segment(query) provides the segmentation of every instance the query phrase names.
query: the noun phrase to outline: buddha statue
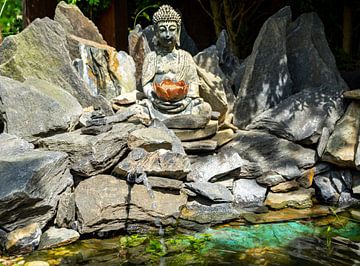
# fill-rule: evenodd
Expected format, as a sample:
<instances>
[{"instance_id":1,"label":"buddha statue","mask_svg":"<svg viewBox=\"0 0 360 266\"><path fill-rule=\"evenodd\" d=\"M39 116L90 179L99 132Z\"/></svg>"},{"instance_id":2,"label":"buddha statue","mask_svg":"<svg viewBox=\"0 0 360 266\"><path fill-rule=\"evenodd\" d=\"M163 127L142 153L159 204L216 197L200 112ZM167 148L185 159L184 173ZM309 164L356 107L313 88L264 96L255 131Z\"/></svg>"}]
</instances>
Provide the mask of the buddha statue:
<instances>
[{"instance_id":1,"label":"buddha statue","mask_svg":"<svg viewBox=\"0 0 360 266\"><path fill-rule=\"evenodd\" d=\"M151 118L158 118L161 122L174 116L185 115L188 117L195 116L201 116L210 119L211 113L211 108L199 95L199 80L195 63L191 55L187 52L177 48L180 44L181 15L168 5L162 5L153 16L153 21L155 34L154 38L155 46L155 50L147 54L144 60L142 76L142 83L143 91L147 98L146 102Z\"/></svg>"}]
</instances>

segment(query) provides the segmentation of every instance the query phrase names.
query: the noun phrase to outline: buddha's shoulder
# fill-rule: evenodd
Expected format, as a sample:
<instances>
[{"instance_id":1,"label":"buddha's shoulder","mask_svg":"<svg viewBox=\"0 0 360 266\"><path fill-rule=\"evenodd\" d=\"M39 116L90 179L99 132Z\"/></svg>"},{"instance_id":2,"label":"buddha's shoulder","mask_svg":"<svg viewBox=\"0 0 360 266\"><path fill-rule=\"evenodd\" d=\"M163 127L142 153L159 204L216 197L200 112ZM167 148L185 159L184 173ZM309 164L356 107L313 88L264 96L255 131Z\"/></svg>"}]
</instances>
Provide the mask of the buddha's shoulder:
<instances>
[{"instance_id":1,"label":"buddha's shoulder","mask_svg":"<svg viewBox=\"0 0 360 266\"><path fill-rule=\"evenodd\" d=\"M178 51L180 56L182 56L186 58L192 58L191 54L188 52L184 50L180 49Z\"/></svg>"},{"instance_id":2,"label":"buddha's shoulder","mask_svg":"<svg viewBox=\"0 0 360 266\"><path fill-rule=\"evenodd\" d=\"M145 60L151 60L156 58L156 56L157 56L155 51L150 51L152 52L147 53L145 57Z\"/></svg>"}]
</instances>

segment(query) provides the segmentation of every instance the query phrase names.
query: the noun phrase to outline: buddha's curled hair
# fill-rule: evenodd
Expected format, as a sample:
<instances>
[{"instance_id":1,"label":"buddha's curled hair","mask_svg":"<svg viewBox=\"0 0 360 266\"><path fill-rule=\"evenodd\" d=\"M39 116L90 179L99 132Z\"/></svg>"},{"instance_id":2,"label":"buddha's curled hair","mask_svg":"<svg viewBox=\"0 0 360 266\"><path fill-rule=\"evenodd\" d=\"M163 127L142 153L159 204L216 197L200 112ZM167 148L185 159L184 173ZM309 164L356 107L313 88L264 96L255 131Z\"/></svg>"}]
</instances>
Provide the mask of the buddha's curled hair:
<instances>
[{"instance_id":1,"label":"buddha's curled hair","mask_svg":"<svg viewBox=\"0 0 360 266\"><path fill-rule=\"evenodd\" d=\"M169 5L163 5L154 13L153 18L153 24L156 25L160 22L173 21L179 26L181 25L181 15L176 11Z\"/></svg>"}]
</instances>

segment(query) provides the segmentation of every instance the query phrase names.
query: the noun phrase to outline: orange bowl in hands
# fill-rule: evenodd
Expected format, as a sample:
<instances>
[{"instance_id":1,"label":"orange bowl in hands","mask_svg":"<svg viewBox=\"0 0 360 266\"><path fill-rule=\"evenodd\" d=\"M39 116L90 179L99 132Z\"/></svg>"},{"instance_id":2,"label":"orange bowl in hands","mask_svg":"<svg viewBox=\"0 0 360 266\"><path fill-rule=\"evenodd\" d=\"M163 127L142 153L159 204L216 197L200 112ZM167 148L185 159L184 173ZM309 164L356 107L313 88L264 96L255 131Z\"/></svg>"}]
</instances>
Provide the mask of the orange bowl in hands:
<instances>
[{"instance_id":1,"label":"orange bowl in hands","mask_svg":"<svg viewBox=\"0 0 360 266\"><path fill-rule=\"evenodd\" d=\"M169 102L181 100L187 96L189 86L183 80L176 82L174 82L168 79L164 79L161 83L153 83L154 90L158 98L159 98L164 101L171 101Z\"/></svg>"}]
</instances>

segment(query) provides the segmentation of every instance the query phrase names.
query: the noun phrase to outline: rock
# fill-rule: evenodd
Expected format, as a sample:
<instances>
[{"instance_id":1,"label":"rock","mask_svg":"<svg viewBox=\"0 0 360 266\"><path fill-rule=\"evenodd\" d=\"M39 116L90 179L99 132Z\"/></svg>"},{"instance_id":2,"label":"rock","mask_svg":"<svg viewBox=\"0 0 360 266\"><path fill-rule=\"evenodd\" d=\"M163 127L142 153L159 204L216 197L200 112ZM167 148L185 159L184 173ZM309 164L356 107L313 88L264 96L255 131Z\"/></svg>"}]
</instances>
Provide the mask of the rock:
<instances>
[{"instance_id":1,"label":"rock","mask_svg":"<svg viewBox=\"0 0 360 266\"><path fill-rule=\"evenodd\" d=\"M232 147L238 152L241 157L257 163L261 167L263 172L269 172L269 171L277 173L288 179L292 179L300 176L301 174L300 169L304 168L308 168L315 164L316 160L316 152L310 149L303 148L303 147L283 139L278 138L269 134L252 131L245 131L239 130L237 133L237 137L231 142L225 145L223 148Z\"/></svg>"},{"instance_id":2,"label":"rock","mask_svg":"<svg viewBox=\"0 0 360 266\"><path fill-rule=\"evenodd\" d=\"M114 105L127 106L133 104L135 104L137 99L141 97L141 93L135 90L130 92L124 93L116 97L111 99L113 106L114 108Z\"/></svg>"},{"instance_id":3,"label":"rock","mask_svg":"<svg viewBox=\"0 0 360 266\"><path fill-rule=\"evenodd\" d=\"M228 176L233 177L238 175L240 169L246 162L239 155L236 151L230 148L231 149L225 149L219 153L215 155L211 155L199 158L196 162L191 165L191 171L187 178L188 181L203 182L212 182L224 176Z\"/></svg>"},{"instance_id":4,"label":"rock","mask_svg":"<svg viewBox=\"0 0 360 266\"><path fill-rule=\"evenodd\" d=\"M40 137L72 129L77 123L82 112L82 108L75 98L65 91L60 88L42 80L28 80L24 83L4 77L0 77L0 97L2 100L0 104L0 128L3 128L5 132L19 136L30 141L34 141Z\"/></svg>"},{"instance_id":5,"label":"rock","mask_svg":"<svg viewBox=\"0 0 360 266\"><path fill-rule=\"evenodd\" d=\"M135 69L135 64L133 60L126 52L122 51L117 52L115 48L108 46L92 42L72 36L70 44L72 51L72 57L78 58L75 62L75 66L82 79L84 80L93 95L101 95L109 101L123 93L127 93L136 90Z\"/></svg>"},{"instance_id":6,"label":"rock","mask_svg":"<svg viewBox=\"0 0 360 266\"><path fill-rule=\"evenodd\" d=\"M150 127L152 128L156 128L161 129L166 131L169 136L171 136L172 140L172 151L175 153L184 154L184 155L186 154L181 142L179 138L175 135L174 131L167 128L164 124L164 123L157 119L152 119Z\"/></svg>"},{"instance_id":7,"label":"rock","mask_svg":"<svg viewBox=\"0 0 360 266\"><path fill-rule=\"evenodd\" d=\"M320 176L320 175L315 177L314 182L316 190L315 190L317 198L319 199L319 201L324 203L331 204L335 204L338 202L339 198L339 193L337 193L336 189L333 187L329 178L325 176Z\"/></svg>"},{"instance_id":8,"label":"rock","mask_svg":"<svg viewBox=\"0 0 360 266\"><path fill-rule=\"evenodd\" d=\"M1 135L0 133L0 145L1 149L0 152L0 156L10 156L19 155L34 149L34 145L14 135L11 135L6 133L2 133Z\"/></svg>"},{"instance_id":9,"label":"rock","mask_svg":"<svg viewBox=\"0 0 360 266\"><path fill-rule=\"evenodd\" d=\"M121 177L136 176L144 173L148 175L152 175L157 176L170 178L179 180L184 178L190 171L190 162L186 155L176 153L167 150L161 149L150 153L140 148L137 148L130 152L128 156L123 160L114 168L113 173Z\"/></svg>"},{"instance_id":10,"label":"rock","mask_svg":"<svg viewBox=\"0 0 360 266\"><path fill-rule=\"evenodd\" d=\"M211 119L204 129L197 129L193 130L189 129L174 129L174 132L177 137L182 141L190 141L202 139L209 137L215 134L218 128L218 122Z\"/></svg>"},{"instance_id":11,"label":"rock","mask_svg":"<svg viewBox=\"0 0 360 266\"><path fill-rule=\"evenodd\" d=\"M186 152L190 153L193 152L208 152L215 151L215 150L217 147L217 142L213 140L197 140L199 141L182 142L182 144Z\"/></svg>"},{"instance_id":12,"label":"rock","mask_svg":"<svg viewBox=\"0 0 360 266\"><path fill-rule=\"evenodd\" d=\"M114 230L124 229L129 224L136 222L154 222L158 216L163 221L170 217L179 217L179 207L186 204L187 196L183 194L169 193L153 190L153 197L150 196L145 186L141 185L136 185L130 186L124 180L120 180L112 176L102 175L98 175L85 180L80 183L75 190L75 199L79 224L79 232L83 234L95 232L106 232Z\"/></svg>"},{"instance_id":13,"label":"rock","mask_svg":"<svg viewBox=\"0 0 360 266\"><path fill-rule=\"evenodd\" d=\"M301 176L297 179L298 182L302 187L307 188L311 187L313 180L316 174L317 175L326 172L330 170L331 170L331 165L330 165L326 163L319 163L317 165L302 172Z\"/></svg>"},{"instance_id":14,"label":"rock","mask_svg":"<svg viewBox=\"0 0 360 266\"><path fill-rule=\"evenodd\" d=\"M159 149L163 149L172 150L172 137L164 129L156 128L144 128L142 129L138 129L130 133L127 141L128 147L132 150L135 148L142 148L149 152L155 151Z\"/></svg>"},{"instance_id":15,"label":"rock","mask_svg":"<svg viewBox=\"0 0 360 266\"><path fill-rule=\"evenodd\" d=\"M75 205L75 201L74 194L69 186L61 195L59 201L56 214L55 223L58 227L68 228L72 227L75 220L75 212L76 214Z\"/></svg>"},{"instance_id":16,"label":"rock","mask_svg":"<svg viewBox=\"0 0 360 266\"><path fill-rule=\"evenodd\" d=\"M71 4L67 4L62 0L57 6L55 12L54 20L56 21L63 27L67 34L75 35L76 36L89 40L103 44L107 44L98 30L96 26L91 20L84 16L80 9L75 5Z\"/></svg>"},{"instance_id":17,"label":"rock","mask_svg":"<svg viewBox=\"0 0 360 266\"><path fill-rule=\"evenodd\" d=\"M270 188L271 191L277 193L282 192L287 192L291 191L296 190L299 188L299 184L294 180L290 180L292 181L283 182L276 185Z\"/></svg>"},{"instance_id":18,"label":"rock","mask_svg":"<svg viewBox=\"0 0 360 266\"><path fill-rule=\"evenodd\" d=\"M61 152L53 152L45 151L31 150L20 154L0 156L0 171L1 175L0 198L0 219L2 228L10 231L26 225L30 223L38 223L42 229L48 221L53 218L60 195L67 187L73 185L73 179L67 169L68 163L68 159L66 154Z\"/></svg>"},{"instance_id":19,"label":"rock","mask_svg":"<svg viewBox=\"0 0 360 266\"><path fill-rule=\"evenodd\" d=\"M360 175L358 174L354 174L352 178L352 190L353 194L358 195L356 196L360 195Z\"/></svg>"},{"instance_id":20,"label":"rock","mask_svg":"<svg viewBox=\"0 0 360 266\"><path fill-rule=\"evenodd\" d=\"M256 181L260 184L267 186L274 186L279 185L277 184L287 181L280 175L272 172L268 172L266 173L265 173L259 177L256 178Z\"/></svg>"},{"instance_id":21,"label":"rock","mask_svg":"<svg viewBox=\"0 0 360 266\"><path fill-rule=\"evenodd\" d=\"M358 136L360 125L360 119L358 114L360 113L360 103L352 102L349 106L344 115L337 123L334 131L330 137L327 144L325 151L322 157L322 160L341 166L346 167L355 167L355 157L356 147L358 140Z\"/></svg>"},{"instance_id":22,"label":"rock","mask_svg":"<svg viewBox=\"0 0 360 266\"><path fill-rule=\"evenodd\" d=\"M40 227L38 223L32 223L24 227L22 227L10 232L7 236L5 247L6 251L10 254L18 254L29 253L35 250L39 243L41 235L41 231Z\"/></svg>"},{"instance_id":23,"label":"rock","mask_svg":"<svg viewBox=\"0 0 360 266\"><path fill-rule=\"evenodd\" d=\"M174 190L179 190L183 188L184 187L183 182L178 180L160 177L154 176L148 176L148 181L152 188L160 188Z\"/></svg>"},{"instance_id":24,"label":"rock","mask_svg":"<svg viewBox=\"0 0 360 266\"><path fill-rule=\"evenodd\" d=\"M351 191L352 185L352 175L350 171L351 170L341 170L337 171L331 171L330 174L330 179L334 187L340 195L343 192L347 192Z\"/></svg>"},{"instance_id":25,"label":"rock","mask_svg":"<svg viewBox=\"0 0 360 266\"><path fill-rule=\"evenodd\" d=\"M91 95L91 93L76 71L72 64L67 47L66 33L60 24L47 18L34 20L27 28L20 33L5 39L0 48L0 75L9 77L19 81L23 81L30 78L35 78L47 81L63 89L71 94L78 100L82 107L94 106L95 107L100 107L108 114L112 113L110 103L100 96Z\"/></svg>"},{"instance_id":26,"label":"rock","mask_svg":"<svg viewBox=\"0 0 360 266\"><path fill-rule=\"evenodd\" d=\"M133 30L129 33L128 37L129 49L129 53L130 55L134 60L136 68L136 75L137 87L138 85L140 91L142 91L141 82L142 71L142 67L146 54L150 52L151 51L147 40L142 31L141 25L137 24Z\"/></svg>"},{"instance_id":27,"label":"rock","mask_svg":"<svg viewBox=\"0 0 360 266\"><path fill-rule=\"evenodd\" d=\"M192 183L185 183L186 187L200 195L205 197L209 199L214 202L231 202L235 199L234 198L230 191L226 187L221 185L222 184L203 182L196 182Z\"/></svg>"},{"instance_id":28,"label":"rock","mask_svg":"<svg viewBox=\"0 0 360 266\"><path fill-rule=\"evenodd\" d=\"M329 139L331 133L327 127L323 127L321 135L319 139L316 151L317 151L317 155L321 158L326 148L327 143Z\"/></svg>"},{"instance_id":29,"label":"rock","mask_svg":"<svg viewBox=\"0 0 360 266\"><path fill-rule=\"evenodd\" d=\"M325 126L332 133L336 122L342 115L344 111L344 106L342 98L342 91L337 88L321 87L319 88L307 88L296 94L290 96L273 108L264 112L255 118L251 124L246 127L247 130L256 129L266 130L267 132L294 142L303 142L307 144L312 144L317 143Z\"/></svg>"},{"instance_id":30,"label":"rock","mask_svg":"<svg viewBox=\"0 0 360 266\"><path fill-rule=\"evenodd\" d=\"M345 91L343 94L343 95L346 99L355 100L360 100L360 89L355 89L357 90Z\"/></svg>"},{"instance_id":31,"label":"rock","mask_svg":"<svg viewBox=\"0 0 360 266\"><path fill-rule=\"evenodd\" d=\"M233 130L231 129L223 129L225 130L220 130L216 132L216 134L210 139L216 141L218 146L220 147L229 142L235 137L235 134Z\"/></svg>"},{"instance_id":32,"label":"rock","mask_svg":"<svg viewBox=\"0 0 360 266\"><path fill-rule=\"evenodd\" d=\"M120 123L118 124L114 124L112 130L108 132L94 136L81 134L81 130L77 130L72 132L57 135L39 140L38 144L40 148L50 150L68 152L71 163L71 169L76 173L81 176L89 177L106 171L113 167L125 153L127 150L127 139L130 132L141 127L128 123Z\"/></svg>"},{"instance_id":33,"label":"rock","mask_svg":"<svg viewBox=\"0 0 360 266\"><path fill-rule=\"evenodd\" d=\"M80 234L76 231L70 229L50 227L50 228L43 233L41 237L38 249L48 249L67 245L76 241L80 238Z\"/></svg>"},{"instance_id":34,"label":"rock","mask_svg":"<svg viewBox=\"0 0 360 266\"><path fill-rule=\"evenodd\" d=\"M234 181L233 186L233 192L235 200L235 203L242 207L253 207L262 206L265 198L267 189L266 188L261 186L256 183L256 180L243 179L239 179Z\"/></svg>"},{"instance_id":35,"label":"rock","mask_svg":"<svg viewBox=\"0 0 360 266\"><path fill-rule=\"evenodd\" d=\"M287 207L297 208L298 209L311 208L313 205L311 198L314 193L314 191L312 188L308 189L301 188L301 189L295 191L284 193L277 193L269 192L265 201L265 205L266 205L274 209L281 209Z\"/></svg>"},{"instance_id":36,"label":"rock","mask_svg":"<svg viewBox=\"0 0 360 266\"><path fill-rule=\"evenodd\" d=\"M350 192L342 192L340 195L338 202L339 209L340 208L345 208L349 207L353 205L358 205L360 202L360 200L359 199L352 196Z\"/></svg>"},{"instance_id":37,"label":"rock","mask_svg":"<svg viewBox=\"0 0 360 266\"><path fill-rule=\"evenodd\" d=\"M188 114L190 115L176 115L167 118L162 121L168 128L175 129L200 129L205 128L208 123L209 123L210 117L205 117L207 116Z\"/></svg>"},{"instance_id":38,"label":"rock","mask_svg":"<svg viewBox=\"0 0 360 266\"><path fill-rule=\"evenodd\" d=\"M301 15L292 23L290 25L287 31L286 45L288 60L288 68L296 91L300 91L307 88L322 86L343 90L347 90L347 85L341 77L337 69L335 59L327 43L323 25L320 19L316 13L307 13Z\"/></svg>"},{"instance_id":39,"label":"rock","mask_svg":"<svg viewBox=\"0 0 360 266\"><path fill-rule=\"evenodd\" d=\"M189 203L183 208L181 210L181 219L192 221L202 224L218 224L226 222L234 219L240 217L241 211L236 208L230 203L226 203L214 204L210 206L203 205L196 202Z\"/></svg>"},{"instance_id":40,"label":"rock","mask_svg":"<svg viewBox=\"0 0 360 266\"><path fill-rule=\"evenodd\" d=\"M356 210L351 210L350 213L352 218L357 220L360 221L360 211Z\"/></svg>"},{"instance_id":41,"label":"rock","mask_svg":"<svg viewBox=\"0 0 360 266\"><path fill-rule=\"evenodd\" d=\"M291 20L291 12L290 7L285 7L279 11L268 19L263 25L255 41L251 55L247 59L244 75L240 87L234 107L234 125L240 128L244 128L251 123L254 118L266 110L275 106L284 99L293 94L292 83L287 62L286 35L287 27ZM263 67L265 66L271 66L271 68Z\"/></svg>"}]
</instances>

